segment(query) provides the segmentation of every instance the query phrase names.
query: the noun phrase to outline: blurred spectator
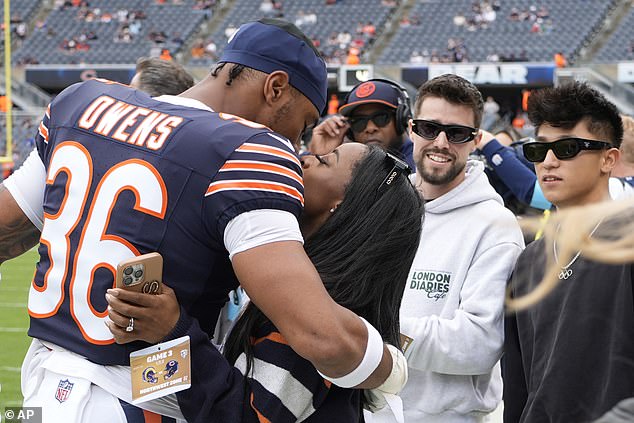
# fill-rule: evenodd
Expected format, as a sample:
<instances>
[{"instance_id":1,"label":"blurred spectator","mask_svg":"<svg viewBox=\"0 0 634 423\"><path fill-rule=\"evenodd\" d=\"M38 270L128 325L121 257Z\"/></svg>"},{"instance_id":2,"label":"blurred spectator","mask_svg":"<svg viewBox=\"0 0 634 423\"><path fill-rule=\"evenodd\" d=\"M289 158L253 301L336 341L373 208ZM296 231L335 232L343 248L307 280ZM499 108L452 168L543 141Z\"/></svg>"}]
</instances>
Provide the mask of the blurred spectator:
<instances>
[{"instance_id":1,"label":"blurred spectator","mask_svg":"<svg viewBox=\"0 0 634 423\"><path fill-rule=\"evenodd\" d=\"M217 60L218 56L217 55L217 46L215 42L210 38L205 46L205 55L210 58L214 60Z\"/></svg>"},{"instance_id":2,"label":"blurred spectator","mask_svg":"<svg viewBox=\"0 0 634 423\"><path fill-rule=\"evenodd\" d=\"M332 94L328 103L328 110L327 114L329 115L333 115L337 114L339 106L339 102L338 98L336 94Z\"/></svg>"},{"instance_id":3,"label":"blurred spectator","mask_svg":"<svg viewBox=\"0 0 634 423\"><path fill-rule=\"evenodd\" d=\"M312 25L316 24L317 20L317 17L315 13L306 13L302 10L300 10L297 15L297 17L295 20L295 25L301 28L302 26L307 25Z\"/></svg>"},{"instance_id":4,"label":"blurred spectator","mask_svg":"<svg viewBox=\"0 0 634 423\"><path fill-rule=\"evenodd\" d=\"M141 31L142 27L141 21L137 20L133 20L129 25L129 29L130 33L133 37L139 35Z\"/></svg>"},{"instance_id":5,"label":"blurred spectator","mask_svg":"<svg viewBox=\"0 0 634 423\"><path fill-rule=\"evenodd\" d=\"M148 34L148 38L153 42L156 44L164 44L167 40L167 35L164 31L153 28Z\"/></svg>"},{"instance_id":6,"label":"blurred spectator","mask_svg":"<svg viewBox=\"0 0 634 423\"><path fill-rule=\"evenodd\" d=\"M359 50L355 48L350 48L346 61L346 64L353 65L359 64L360 62L359 54Z\"/></svg>"},{"instance_id":7,"label":"blurred spectator","mask_svg":"<svg viewBox=\"0 0 634 423\"><path fill-rule=\"evenodd\" d=\"M26 23L22 22L19 22L15 27L15 28L14 32L19 42L21 42L26 38L27 34L27 27Z\"/></svg>"},{"instance_id":8,"label":"blurred spectator","mask_svg":"<svg viewBox=\"0 0 634 423\"><path fill-rule=\"evenodd\" d=\"M528 101L531 94L531 91L527 89L523 89L522 92L522 97L521 101L522 111L526 112L528 109Z\"/></svg>"},{"instance_id":9,"label":"blurred spectator","mask_svg":"<svg viewBox=\"0 0 634 423\"><path fill-rule=\"evenodd\" d=\"M184 41L180 33L181 32L175 32L170 41L176 46L175 49L177 49L181 47L184 43Z\"/></svg>"},{"instance_id":10,"label":"blurred spectator","mask_svg":"<svg viewBox=\"0 0 634 423\"><path fill-rule=\"evenodd\" d=\"M172 57L170 52L169 49L162 49L161 53L159 57L159 58L163 60L170 61L172 60Z\"/></svg>"},{"instance_id":11,"label":"blurred spectator","mask_svg":"<svg viewBox=\"0 0 634 423\"><path fill-rule=\"evenodd\" d=\"M136 72L130 83L130 86L145 92L154 97L162 95L177 95L189 89L194 83L193 79L182 66L174 61L167 61L157 58L140 58L136 64Z\"/></svg>"},{"instance_id":12,"label":"blurred spectator","mask_svg":"<svg viewBox=\"0 0 634 423\"><path fill-rule=\"evenodd\" d=\"M458 26L459 27L463 26L466 22L466 19L463 13L461 12L458 13L458 14L454 16L453 21L454 25Z\"/></svg>"},{"instance_id":13,"label":"blurred spectator","mask_svg":"<svg viewBox=\"0 0 634 423\"><path fill-rule=\"evenodd\" d=\"M352 39L352 35L347 31L342 31L344 32L340 32L337 36L337 41L339 45L339 48L344 49L351 43Z\"/></svg>"},{"instance_id":14,"label":"blurred spectator","mask_svg":"<svg viewBox=\"0 0 634 423\"><path fill-rule=\"evenodd\" d=\"M202 39L201 40L200 38L195 41L190 50L191 57L195 59L199 59L204 57L205 50L204 45Z\"/></svg>"},{"instance_id":15,"label":"blurred spectator","mask_svg":"<svg viewBox=\"0 0 634 423\"><path fill-rule=\"evenodd\" d=\"M498 113L500 109L499 104L495 101L493 97L488 96L484 103L483 110L483 114L481 128L484 129L489 130L493 125L500 117Z\"/></svg>"},{"instance_id":16,"label":"blurred spectator","mask_svg":"<svg viewBox=\"0 0 634 423\"><path fill-rule=\"evenodd\" d=\"M410 56L410 63L418 64L423 63L427 62L426 61L425 57L417 50L414 50Z\"/></svg>"},{"instance_id":17,"label":"blurred spectator","mask_svg":"<svg viewBox=\"0 0 634 423\"><path fill-rule=\"evenodd\" d=\"M483 108L484 114L494 115L498 113L500 109L499 105L492 96L488 96L484 104Z\"/></svg>"},{"instance_id":18,"label":"blurred spectator","mask_svg":"<svg viewBox=\"0 0 634 423\"><path fill-rule=\"evenodd\" d=\"M559 52L555 53L554 57L554 61L557 68L562 68L567 66L567 61L562 51Z\"/></svg>"},{"instance_id":19,"label":"blurred spectator","mask_svg":"<svg viewBox=\"0 0 634 423\"><path fill-rule=\"evenodd\" d=\"M271 15L274 13L274 8L272 0L263 0L260 5L259 7L259 11L266 16Z\"/></svg>"},{"instance_id":20,"label":"blurred spectator","mask_svg":"<svg viewBox=\"0 0 634 423\"><path fill-rule=\"evenodd\" d=\"M494 52L487 54L486 61L489 62L499 62L500 60L498 53Z\"/></svg>"},{"instance_id":21,"label":"blurred spectator","mask_svg":"<svg viewBox=\"0 0 634 423\"><path fill-rule=\"evenodd\" d=\"M132 34L130 28L127 24L123 24L125 25L121 25L117 31L114 42L126 43L130 43L133 39Z\"/></svg>"},{"instance_id":22,"label":"blurred spectator","mask_svg":"<svg viewBox=\"0 0 634 423\"><path fill-rule=\"evenodd\" d=\"M19 12L17 12L10 16L10 24L17 24L22 23L24 22Z\"/></svg>"},{"instance_id":23,"label":"blurred spectator","mask_svg":"<svg viewBox=\"0 0 634 423\"><path fill-rule=\"evenodd\" d=\"M278 18L282 18L284 17L283 4L281 0L273 0L273 7L275 12L274 16Z\"/></svg>"},{"instance_id":24,"label":"blurred spectator","mask_svg":"<svg viewBox=\"0 0 634 423\"><path fill-rule=\"evenodd\" d=\"M363 29L363 33L368 36L373 37L376 33L376 29L372 21L368 21L364 26Z\"/></svg>"}]
</instances>

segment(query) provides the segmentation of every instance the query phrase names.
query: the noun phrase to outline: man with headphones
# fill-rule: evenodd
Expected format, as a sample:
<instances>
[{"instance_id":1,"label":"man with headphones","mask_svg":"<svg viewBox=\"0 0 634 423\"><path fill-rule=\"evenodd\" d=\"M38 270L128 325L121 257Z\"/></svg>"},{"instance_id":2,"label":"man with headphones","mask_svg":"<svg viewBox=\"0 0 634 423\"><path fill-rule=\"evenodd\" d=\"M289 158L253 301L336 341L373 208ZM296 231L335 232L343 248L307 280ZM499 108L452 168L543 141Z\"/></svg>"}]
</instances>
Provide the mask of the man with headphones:
<instances>
[{"instance_id":1,"label":"man with headphones","mask_svg":"<svg viewBox=\"0 0 634 423\"><path fill-rule=\"evenodd\" d=\"M407 134L407 127L411 114L410 100L405 88L395 82L385 79L374 78L356 85L346 96L338 110L339 114L330 117L314 128L309 146L309 151L314 154L326 154L347 140L368 144L374 144L399 155L415 170L415 166L412 155L413 145Z\"/></svg>"}]
</instances>

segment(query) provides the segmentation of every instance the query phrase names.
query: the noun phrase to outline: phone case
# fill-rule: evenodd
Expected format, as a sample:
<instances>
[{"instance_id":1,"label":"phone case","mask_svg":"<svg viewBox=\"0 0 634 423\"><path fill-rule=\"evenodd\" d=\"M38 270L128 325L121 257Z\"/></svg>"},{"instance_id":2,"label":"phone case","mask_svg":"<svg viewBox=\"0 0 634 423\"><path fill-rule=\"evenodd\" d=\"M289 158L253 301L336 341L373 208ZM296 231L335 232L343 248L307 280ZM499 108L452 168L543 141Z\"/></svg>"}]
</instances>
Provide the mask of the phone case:
<instances>
[{"instance_id":1,"label":"phone case","mask_svg":"<svg viewBox=\"0 0 634 423\"><path fill-rule=\"evenodd\" d=\"M162 275L163 261L162 257L159 253L153 252L128 259L121 262L117 265L116 282L116 287L128 290L152 294L160 294L162 291Z\"/></svg>"}]
</instances>

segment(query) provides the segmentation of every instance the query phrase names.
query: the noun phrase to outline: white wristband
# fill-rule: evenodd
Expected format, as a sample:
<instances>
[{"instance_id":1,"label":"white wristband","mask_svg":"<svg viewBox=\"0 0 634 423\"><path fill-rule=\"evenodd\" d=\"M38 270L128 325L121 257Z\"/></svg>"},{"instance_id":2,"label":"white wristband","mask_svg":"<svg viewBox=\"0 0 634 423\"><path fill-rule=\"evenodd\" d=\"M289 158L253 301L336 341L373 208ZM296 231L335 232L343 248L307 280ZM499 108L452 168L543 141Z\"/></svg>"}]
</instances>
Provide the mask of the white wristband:
<instances>
[{"instance_id":1,"label":"white wristband","mask_svg":"<svg viewBox=\"0 0 634 423\"><path fill-rule=\"evenodd\" d=\"M400 350L392 345L388 344L387 347L391 354L392 358L392 371L386 380L377 389L382 391L385 393L398 395L408 381L408 367L406 358Z\"/></svg>"},{"instance_id":2,"label":"white wristband","mask_svg":"<svg viewBox=\"0 0 634 423\"><path fill-rule=\"evenodd\" d=\"M383 342L381 337L377 330L363 318L359 316L368 329L368 340L364 356L360 364L352 371L349 374L336 378L329 377L320 372L318 373L325 379L342 388L352 388L364 382L376 369L379 365L383 355Z\"/></svg>"}]
</instances>

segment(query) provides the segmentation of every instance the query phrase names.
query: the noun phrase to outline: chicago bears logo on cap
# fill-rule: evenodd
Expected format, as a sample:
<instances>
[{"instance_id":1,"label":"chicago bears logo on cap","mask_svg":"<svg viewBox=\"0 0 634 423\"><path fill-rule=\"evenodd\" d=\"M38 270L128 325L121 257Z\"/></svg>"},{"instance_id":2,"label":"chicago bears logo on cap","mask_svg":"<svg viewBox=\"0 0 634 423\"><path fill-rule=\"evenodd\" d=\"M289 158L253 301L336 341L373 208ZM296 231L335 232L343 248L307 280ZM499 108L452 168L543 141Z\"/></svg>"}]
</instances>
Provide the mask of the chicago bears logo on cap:
<instances>
[{"instance_id":1,"label":"chicago bears logo on cap","mask_svg":"<svg viewBox=\"0 0 634 423\"><path fill-rule=\"evenodd\" d=\"M366 82L362 84L356 89L356 93L355 93L358 98L363 98L367 97L371 95L375 92L376 88L376 85L372 82Z\"/></svg>"}]
</instances>

